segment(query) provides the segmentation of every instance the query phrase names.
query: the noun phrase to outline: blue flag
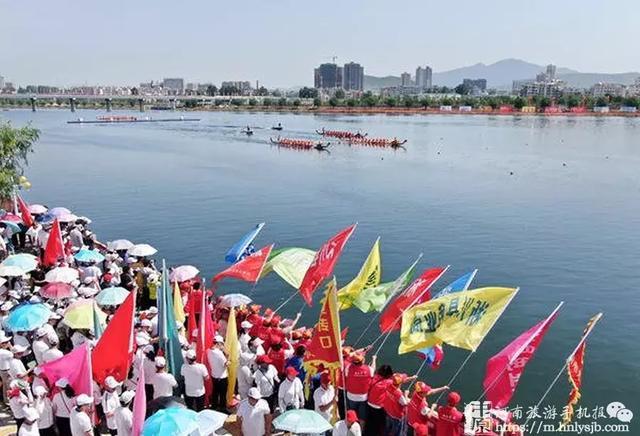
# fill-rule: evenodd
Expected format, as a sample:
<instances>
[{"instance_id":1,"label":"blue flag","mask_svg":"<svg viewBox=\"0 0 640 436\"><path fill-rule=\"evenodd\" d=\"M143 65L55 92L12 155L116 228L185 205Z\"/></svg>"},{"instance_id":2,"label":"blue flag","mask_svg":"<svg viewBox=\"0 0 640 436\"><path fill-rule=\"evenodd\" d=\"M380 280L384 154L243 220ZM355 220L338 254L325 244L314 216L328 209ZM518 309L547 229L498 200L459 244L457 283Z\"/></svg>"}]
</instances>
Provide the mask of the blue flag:
<instances>
[{"instance_id":1,"label":"blue flag","mask_svg":"<svg viewBox=\"0 0 640 436\"><path fill-rule=\"evenodd\" d=\"M177 379L181 377L181 369L183 362L183 357L176 324L175 314L173 308L173 293L169 283L169 272L163 259L162 272L162 284L157 294L158 314L159 347L163 350L165 358L167 362L169 372Z\"/></svg>"},{"instance_id":2,"label":"blue flag","mask_svg":"<svg viewBox=\"0 0 640 436\"><path fill-rule=\"evenodd\" d=\"M478 270L476 269L464 275L449 284L431 298L432 300L449 294L455 292L459 292L467 290L471 282L474 278Z\"/></svg>"},{"instance_id":3,"label":"blue flag","mask_svg":"<svg viewBox=\"0 0 640 436\"><path fill-rule=\"evenodd\" d=\"M263 227L264 227L265 223L264 222L259 224L253 229L248 233L241 238L238 242L231 247L225 256L225 260L230 263L235 263L242 259L248 255L252 254L252 251L256 251L253 247L253 242L260 232Z\"/></svg>"}]
</instances>

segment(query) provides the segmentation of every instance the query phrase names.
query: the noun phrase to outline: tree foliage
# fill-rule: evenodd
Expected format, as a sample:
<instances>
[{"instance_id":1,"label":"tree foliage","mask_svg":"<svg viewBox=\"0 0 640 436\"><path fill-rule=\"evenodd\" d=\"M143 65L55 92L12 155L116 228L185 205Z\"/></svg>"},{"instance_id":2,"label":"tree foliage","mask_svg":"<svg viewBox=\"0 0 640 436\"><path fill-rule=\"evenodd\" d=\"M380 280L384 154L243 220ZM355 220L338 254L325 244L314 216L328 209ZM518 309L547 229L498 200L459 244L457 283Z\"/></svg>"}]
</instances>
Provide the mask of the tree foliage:
<instances>
[{"instance_id":1,"label":"tree foliage","mask_svg":"<svg viewBox=\"0 0 640 436\"><path fill-rule=\"evenodd\" d=\"M38 140L40 132L29 125L21 128L13 128L9 122L0 124L0 198L5 199L10 198L13 192L15 185L19 183L19 179L23 174L24 168L28 163L28 154L32 152L34 143Z\"/></svg>"}]
</instances>

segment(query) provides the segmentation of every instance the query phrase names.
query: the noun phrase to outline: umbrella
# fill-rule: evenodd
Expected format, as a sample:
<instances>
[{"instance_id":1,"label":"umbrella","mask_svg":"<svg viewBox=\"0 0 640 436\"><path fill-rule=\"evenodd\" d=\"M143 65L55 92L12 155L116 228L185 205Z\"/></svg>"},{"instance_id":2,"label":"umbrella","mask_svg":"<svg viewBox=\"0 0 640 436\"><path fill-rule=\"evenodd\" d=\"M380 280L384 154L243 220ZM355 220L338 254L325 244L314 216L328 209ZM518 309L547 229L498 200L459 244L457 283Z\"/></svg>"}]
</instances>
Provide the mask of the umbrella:
<instances>
[{"instance_id":1,"label":"umbrella","mask_svg":"<svg viewBox=\"0 0 640 436\"><path fill-rule=\"evenodd\" d=\"M203 410L197 414L197 419L199 434L201 436L206 436L214 433L218 429L222 428L228 416L223 413L211 410Z\"/></svg>"},{"instance_id":2,"label":"umbrella","mask_svg":"<svg viewBox=\"0 0 640 436\"><path fill-rule=\"evenodd\" d=\"M8 256L0 265L5 266L15 266L21 268L23 271L28 272L36 269L38 263L36 257L30 254L26 253L22 253Z\"/></svg>"},{"instance_id":3,"label":"umbrella","mask_svg":"<svg viewBox=\"0 0 640 436\"><path fill-rule=\"evenodd\" d=\"M64 313L63 322L68 326L75 329L93 329L94 323L94 299L81 299L68 307ZM105 323L107 316L104 312L96 308L98 318L103 325Z\"/></svg>"},{"instance_id":4,"label":"umbrella","mask_svg":"<svg viewBox=\"0 0 640 436\"><path fill-rule=\"evenodd\" d=\"M146 412L146 419L153 415L158 411L163 409L172 408L170 407L187 408L182 397L170 396L165 397L159 397L148 402Z\"/></svg>"},{"instance_id":5,"label":"umbrella","mask_svg":"<svg viewBox=\"0 0 640 436\"><path fill-rule=\"evenodd\" d=\"M194 278L198 275L200 271L196 267L189 265L185 265L174 268L170 275L170 280L173 282L177 281L178 282L183 282Z\"/></svg>"},{"instance_id":6,"label":"umbrella","mask_svg":"<svg viewBox=\"0 0 640 436\"><path fill-rule=\"evenodd\" d=\"M198 414L191 410L185 408L175 407L172 407L160 410L145 420L141 435L144 436L154 436L158 435L169 436L177 436L188 435L195 430L198 430Z\"/></svg>"},{"instance_id":7,"label":"umbrella","mask_svg":"<svg viewBox=\"0 0 640 436\"><path fill-rule=\"evenodd\" d=\"M10 213L5 213L4 215L0 216L0 221L7 221L15 223L22 223L22 219L20 216Z\"/></svg>"},{"instance_id":8,"label":"umbrella","mask_svg":"<svg viewBox=\"0 0 640 436\"><path fill-rule=\"evenodd\" d=\"M138 257L142 257L151 256L158 252L156 249L150 245L146 244L137 244L128 249L128 254L134 256Z\"/></svg>"},{"instance_id":9,"label":"umbrella","mask_svg":"<svg viewBox=\"0 0 640 436\"><path fill-rule=\"evenodd\" d=\"M0 276L7 277L18 277L22 276L27 272L21 268L22 267L11 265L0 265Z\"/></svg>"},{"instance_id":10,"label":"umbrella","mask_svg":"<svg viewBox=\"0 0 640 436\"><path fill-rule=\"evenodd\" d=\"M53 269L46 273L45 277L45 281L50 282L60 282L69 283L79 278L79 273L76 269L68 267L58 267Z\"/></svg>"},{"instance_id":11,"label":"umbrella","mask_svg":"<svg viewBox=\"0 0 640 436\"><path fill-rule=\"evenodd\" d=\"M39 289L40 295L46 298L58 299L63 298L67 298L72 296L74 288L70 285L66 283L58 282L49 282Z\"/></svg>"},{"instance_id":12,"label":"umbrella","mask_svg":"<svg viewBox=\"0 0 640 436\"><path fill-rule=\"evenodd\" d=\"M46 213L48 209L44 206L39 204L33 204L31 205L30 205L28 209L29 209L30 213L35 214L41 214Z\"/></svg>"},{"instance_id":13,"label":"umbrella","mask_svg":"<svg viewBox=\"0 0 640 436\"><path fill-rule=\"evenodd\" d=\"M110 287L106 288L99 292L95 299L98 304L104 306L113 306L122 304L127 297L130 293L127 289L120 287Z\"/></svg>"},{"instance_id":14,"label":"umbrella","mask_svg":"<svg viewBox=\"0 0 640 436\"><path fill-rule=\"evenodd\" d=\"M31 331L40 327L46 323L52 313L48 307L41 303L24 303L14 308L10 313L5 322L7 329L14 332L27 331Z\"/></svg>"},{"instance_id":15,"label":"umbrella","mask_svg":"<svg viewBox=\"0 0 640 436\"><path fill-rule=\"evenodd\" d=\"M57 218L58 218L64 215L71 214L71 212L69 209L62 207L57 207L50 209L48 212L48 214L52 215Z\"/></svg>"},{"instance_id":16,"label":"umbrella","mask_svg":"<svg viewBox=\"0 0 640 436\"><path fill-rule=\"evenodd\" d=\"M7 227L11 229L14 233L18 233L22 231L21 227L16 223L11 221L4 220L0 220L0 223L4 224Z\"/></svg>"},{"instance_id":17,"label":"umbrella","mask_svg":"<svg viewBox=\"0 0 640 436\"><path fill-rule=\"evenodd\" d=\"M77 216L71 213L66 213L68 214L62 214L59 216L58 217L59 222L62 223L66 223L75 222L78 218Z\"/></svg>"},{"instance_id":18,"label":"umbrella","mask_svg":"<svg viewBox=\"0 0 640 436\"><path fill-rule=\"evenodd\" d=\"M40 223L41 224L45 224L52 223L55 219L56 217L50 213L46 213L41 215L40 215L36 218L36 222Z\"/></svg>"},{"instance_id":19,"label":"umbrella","mask_svg":"<svg viewBox=\"0 0 640 436\"><path fill-rule=\"evenodd\" d=\"M113 241L107 243L108 249L115 251L126 250L128 250L135 245L134 244L128 240L124 239L121 239Z\"/></svg>"},{"instance_id":20,"label":"umbrella","mask_svg":"<svg viewBox=\"0 0 640 436\"><path fill-rule=\"evenodd\" d=\"M277 417L273 422L274 427L277 429L298 434L303 433L323 433L326 431L333 429L333 427L326 419L316 412L312 410L300 409L295 410L290 410Z\"/></svg>"},{"instance_id":21,"label":"umbrella","mask_svg":"<svg viewBox=\"0 0 640 436\"><path fill-rule=\"evenodd\" d=\"M74 256L74 260L81 262L94 262L98 263L104 261L106 257L99 252L95 250L91 250L84 248L77 252Z\"/></svg>"},{"instance_id":22,"label":"umbrella","mask_svg":"<svg viewBox=\"0 0 640 436\"><path fill-rule=\"evenodd\" d=\"M228 307L235 307L243 305L247 305L253 302L251 298L243 294L237 293L228 294L221 297L221 304Z\"/></svg>"}]
</instances>

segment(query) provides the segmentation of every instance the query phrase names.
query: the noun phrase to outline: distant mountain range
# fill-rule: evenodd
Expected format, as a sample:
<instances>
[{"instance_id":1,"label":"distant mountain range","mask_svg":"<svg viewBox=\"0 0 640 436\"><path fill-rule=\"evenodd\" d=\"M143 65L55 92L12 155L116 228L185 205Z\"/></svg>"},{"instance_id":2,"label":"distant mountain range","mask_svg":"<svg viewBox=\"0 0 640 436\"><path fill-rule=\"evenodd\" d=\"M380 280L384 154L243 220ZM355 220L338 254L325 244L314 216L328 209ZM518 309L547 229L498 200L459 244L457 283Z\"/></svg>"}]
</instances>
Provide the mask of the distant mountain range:
<instances>
[{"instance_id":1,"label":"distant mountain range","mask_svg":"<svg viewBox=\"0 0 640 436\"><path fill-rule=\"evenodd\" d=\"M461 83L465 78L474 79L485 78L489 88L510 89L514 80L534 79L537 74L544 71L546 66L538 65L517 59L506 59L487 65L480 63L447 71L433 73L433 85L453 87ZM612 74L606 73L584 73L566 68L558 67L556 74L559 79L566 81L568 85L574 87L587 88L598 82L620 83L627 85L633 83L636 78L640 77L640 73L632 72ZM380 77L365 75L364 80L364 89L373 90L393 86L399 86L401 81L399 76L390 76ZM412 75L416 72L410 71Z\"/></svg>"}]
</instances>

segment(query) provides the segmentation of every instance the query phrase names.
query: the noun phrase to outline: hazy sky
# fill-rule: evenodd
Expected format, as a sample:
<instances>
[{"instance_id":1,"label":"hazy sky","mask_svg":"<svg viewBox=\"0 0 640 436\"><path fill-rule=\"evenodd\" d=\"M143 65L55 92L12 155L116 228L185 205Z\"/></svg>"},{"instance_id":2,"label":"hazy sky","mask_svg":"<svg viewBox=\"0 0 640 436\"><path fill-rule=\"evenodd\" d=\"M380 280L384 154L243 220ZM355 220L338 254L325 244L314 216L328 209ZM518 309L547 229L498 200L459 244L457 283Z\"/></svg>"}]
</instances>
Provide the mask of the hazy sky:
<instances>
[{"instance_id":1,"label":"hazy sky","mask_svg":"<svg viewBox=\"0 0 640 436\"><path fill-rule=\"evenodd\" d=\"M407 0L403 1L363 0L245 0L227 1L205 0L115 0L82 2L77 0L0 0L0 75L18 84L132 84L165 77L184 77L186 81L218 83L223 80L257 80L269 87L313 84L313 67L336 56L338 64L353 60L364 65L366 74L385 75L413 71L418 64L430 64L436 72L481 62L491 63L504 58L514 57L540 64L552 63L585 72L620 72L640 70L640 0L545 0L525 1L503 0Z\"/></svg>"}]
</instances>

